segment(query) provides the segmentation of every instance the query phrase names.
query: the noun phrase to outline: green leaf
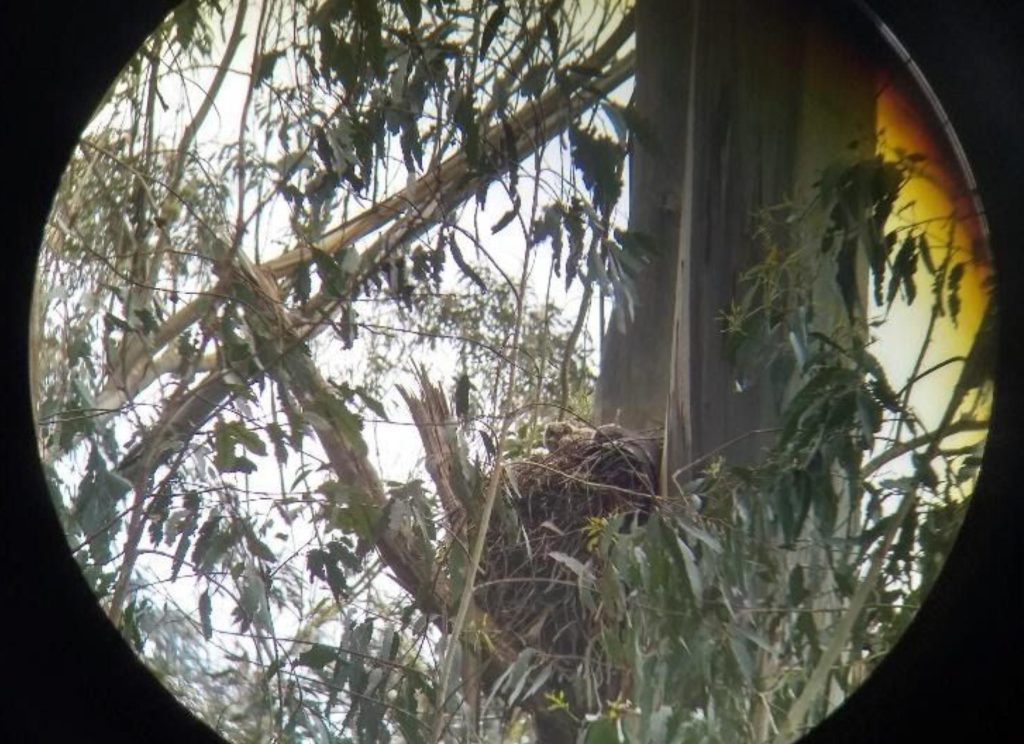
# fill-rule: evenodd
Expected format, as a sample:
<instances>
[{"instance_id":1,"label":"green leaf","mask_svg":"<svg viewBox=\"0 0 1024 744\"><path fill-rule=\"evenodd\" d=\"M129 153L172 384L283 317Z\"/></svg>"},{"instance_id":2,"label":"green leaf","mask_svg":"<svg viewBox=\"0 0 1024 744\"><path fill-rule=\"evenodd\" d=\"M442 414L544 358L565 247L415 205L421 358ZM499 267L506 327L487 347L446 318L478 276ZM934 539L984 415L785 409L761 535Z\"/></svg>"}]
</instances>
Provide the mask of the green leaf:
<instances>
[{"instance_id":1,"label":"green leaf","mask_svg":"<svg viewBox=\"0 0 1024 744\"><path fill-rule=\"evenodd\" d=\"M483 30L478 56L479 60L483 60L502 23L508 15L507 7L502 1L487 21Z\"/></svg>"},{"instance_id":2,"label":"green leaf","mask_svg":"<svg viewBox=\"0 0 1024 744\"><path fill-rule=\"evenodd\" d=\"M463 371L456 380L454 399L455 411L458 418L465 422L468 418L470 414L470 392L473 386L467 373Z\"/></svg>"},{"instance_id":3,"label":"green leaf","mask_svg":"<svg viewBox=\"0 0 1024 744\"><path fill-rule=\"evenodd\" d=\"M812 510L815 516L819 533L824 536L830 536L834 530L838 512L838 500L833 487L833 482L830 472L826 470L815 480L815 497L812 501Z\"/></svg>"},{"instance_id":4,"label":"green leaf","mask_svg":"<svg viewBox=\"0 0 1024 744\"><path fill-rule=\"evenodd\" d=\"M255 472L257 468L255 464L246 457L237 455L235 451L236 444L240 444L245 450L261 456L267 453L266 446L258 434L248 429L243 423L238 421L228 422L219 419L214 425L214 441L215 451L214 464L221 473L229 473L233 472L250 473Z\"/></svg>"},{"instance_id":5,"label":"green leaf","mask_svg":"<svg viewBox=\"0 0 1024 744\"><path fill-rule=\"evenodd\" d=\"M334 298L343 298L348 296L348 274L334 257L315 247L310 247L313 262L320 280L327 295Z\"/></svg>"},{"instance_id":6,"label":"green leaf","mask_svg":"<svg viewBox=\"0 0 1024 744\"><path fill-rule=\"evenodd\" d=\"M104 323L108 334L112 328L116 328L122 331L127 332L133 331L130 324L125 320L108 311L104 315Z\"/></svg>"},{"instance_id":7,"label":"green leaf","mask_svg":"<svg viewBox=\"0 0 1024 744\"><path fill-rule=\"evenodd\" d=\"M881 407L874 398L863 390L858 390L856 395L857 415L863 439L862 448L870 451L874 445L874 435L880 430L882 423L882 411Z\"/></svg>"},{"instance_id":8,"label":"green leaf","mask_svg":"<svg viewBox=\"0 0 1024 744\"><path fill-rule=\"evenodd\" d=\"M793 528L793 540L797 539L801 533L812 503L815 497L813 480L809 473L803 469L793 470L793 498L795 502L795 510Z\"/></svg>"},{"instance_id":9,"label":"green leaf","mask_svg":"<svg viewBox=\"0 0 1024 744\"><path fill-rule=\"evenodd\" d=\"M480 140L478 114L474 105L474 97L471 91L458 91L452 95L456 99L452 107L452 119L462 136L462 143L468 162L472 165L477 165L480 160Z\"/></svg>"},{"instance_id":10,"label":"green leaf","mask_svg":"<svg viewBox=\"0 0 1024 744\"><path fill-rule=\"evenodd\" d=\"M201 24L199 13L199 0L187 0L176 7L172 15L172 19L175 29L175 43L185 50L193 43L197 27Z\"/></svg>"},{"instance_id":11,"label":"green leaf","mask_svg":"<svg viewBox=\"0 0 1024 744\"><path fill-rule=\"evenodd\" d=\"M309 300L309 293L311 287L309 272L309 264L305 261L301 261L292 274L292 290L295 294L295 298L304 306Z\"/></svg>"},{"instance_id":12,"label":"green leaf","mask_svg":"<svg viewBox=\"0 0 1024 744\"><path fill-rule=\"evenodd\" d=\"M550 70L550 66L545 63L541 63L535 65L528 69L521 79L519 89L522 94L530 98L537 99L546 91L546 84Z\"/></svg>"},{"instance_id":13,"label":"green leaf","mask_svg":"<svg viewBox=\"0 0 1024 744\"><path fill-rule=\"evenodd\" d=\"M848 316L851 319L855 317L857 309L861 307L861 301L856 262L856 243L852 242L844 242L836 258L836 281L841 293Z\"/></svg>"},{"instance_id":14,"label":"green leaf","mask_svg":"<svg viewBox=\"0 0 1024 744\"><path fill-rule=\"evenodd\" d=\"M147 309L134 310L134 314L139 320L142 332L146 335L150 335L154 333L159 329L159 325L151 311Z\"/></svg>"},{"instance_id":15,"label":"green leaf","mask_svg":"<svg viewBox=\"0 0 1024 744\"><path fill-rule=\"evenodd\" d=\"M496 234L505 228L514 220L518 213L518 211L514 206L503 214L491 228L491 233L492 235Z\"/></svg>"},{"instance_id":16,"label":"green leaf","mask_svg":"<svg viewBox=\"0 0 1024 744\"><path fill-rule=\"evenodd\" d=\"M961 306L960 289L965 270L966 264L961 262L954 265L950 271L948 279L948 283L949 293L948 302L951 318L956 327Z\"/></svg>"},{"instance_id":17,"label":"green leaf","mask_svg":"<svg viewBox=\"0 0 1024 744\"><path fill-rule=\"evenodd\" d=\"M359 397L363 404L365 406L380 419L384 421L389 420L383 404L380 400L370 394L365 387L360 386L353 389L354 394Z\"/></svg>"},{"instance_id":18,"label":"green leaf","mask_svg":"<svg viewBox=\"0 0 1024 744\"><path fill-rule=\"evenodd\" d=\"M916 286L912 277L916 271L917 255L917 244L912 236L908 236L904 241L893 263L887 296L887 305L891 308L898 289L902 286L906 296L908 304L912 304L916 294Z\"/></svg>"},{"instance_id":19,"label":"green leaf","mask_svg":"<svg viewBox=\"0 0 1024 744\"><path fill-rule=\"evenodd\" d=\"M939 482L938 476L933 467L929 459L926 455L916 452L912 454L912 460L915 470L915 476L918 481L928 488L933 490L937 489Z\"/></svg>"},{"instance_id":20,"label":"green leaf","mask_svg":"<svg viewBox=\"0 0 1024 744\"><path fill-rule=\"evenodd\" d=\"M327 665L333 662L337 656L337 651L333 648L324 644L318 643L314 643L310 648L299 655L296 661L296 666L304 666L318 670L322 669Z\"/></svg>"},{"instance_id":21,"label":"green leaf","mask_svg":"<svg viewBox=\"0 0 1024 744\"><path fill-rule=\"evenodd\" d=\"M216 513L212 513L207 518L200 529L192 555L191 559L194 565L198 566L204 562L208 553L214 537L217 531L218 525L222 517ZM212 564L213 560L208 563Z\"/></svg>"},{"instance_id":22,"label":"green leaf","mask_svg":"<svg viewBox=\"0 0 1024 744\"><path fill-rule=\"evenodd\" d=\"M247 525L244 534L247 547L252 555L261 560L269 562L276 562L276 556L270 548L257 537L251 526Z\"/></svg>"},{"instance_id":23,"label":"green leaf","mask_svg":"<svg viewBox=\"0 0 1024 744\"><path fill-rule=\"evenodd\" d=\"M172 560L171 581L176 580L191 545L191 536L194 532L199 520L195 517L189 521L189 525L180 537L174 554Z\"/></svg>"},{"instance_id":24,"label":"green leaf","mask_svg":"<svg viewBox=\"0 0 1024 744\"><path fill-rule=\"evenodd\" d=\"M381 508L362 490L355 488L344 488L333 482L329 482L317 490L323 493L340 490L344 492L344 506L335 506L331 512L332 525L348 534L353 534L366 543L371 543L376 539L378 526L382 516ZM330 484L334 489L327 489Z\"/></svg>"},{"instance_id":25,"label":"green leaf","mask_svg":"<svg viewBox=\"0 0 1024 744\"><path fill-rule=\"evenodd\" d=\"M272 422L267 425L266 429L274 448L275 458L279 464L283 465L287 464L289 451L287 447L287 437L281 426L276 423Z\"/></svg>"},{"instance_id":26,"label":"green leaf","mask_svg":"<svg viewBox=\"0 0 1024 744\"><path fill-rule=\"evenodd\" d=\"M810 593L805 584L804 577L804 568L800 565L796 565L789 574L788 585L788 597L790 606L795 608L801 606Z\"/></svg>"},{"instance_id":27,"label":"green leaf","mask_svg":"<svg viewBox=\"0 0 1024 744\"><path fill-rule=\"evenodd\" d=\"M740 671L743 680L745 684L750 685L754 674L754 660L744 641L730 633L729 642L730 649Z\"/></svg>"},{"instance_id":28,"label":"green leaf","mask_svg":"<svg viewBox=\"0 0 1024 744\"><path fill-rule=\"evenodd\" d=\"M844 597L848 597L852 596L856 588L855 578L850 567L842 566L836 566L833 572L833 576L838 590ZM800 613L804 615L810 613Z\"/></svg>"},{"instance_id":29,"label":"green leaf","mask_svg":"<svg viewBox=\"0 0 1024 744\"><path fill-rule=\"evenodd\" d=\"M275 50L260 55L259 62L255 79L255 84L257 88L264 83L272 79L275 66L278 60L285 54L284 50Z\"/></svg>"},{"instance_id":30,"label":"green leaf","mask_svg":"<svg viewBox=\"0 0 1024 744\"><path fill-rule=\"evenodd\" d=\"M410 27L414 28L418 27L421 21L422 13L421 4L420 0L399 0L400 6L408 21Z\"/></svg>"},{"instance_id":31,"label":"green leaf","mask_svg":"<svg viewBox=\"0 0 1024 744\"><path fill-rule=\"evenodd\" d=\"M677 548L675 552L677 556L681 558L688 581L689 586L698 607L702 607L704 599L704 588L703 581L696 557L693 552L685 542L676 538L674 542Z\"/></svg>"},{"instance_id":32,"label":"green leaf","mask_svg":"<svg viewBox=\"0 0 1024 744\"><path fill-rule=\"evenodd\" d=\"M549 11L545 12L543 19L545 30L545 35L552 53L552 57L557 61L559 56L560 44L560 40L559 31L556 18L556 6L552 6Z\"/></svg>"},{"instance_id":33,"label":"green leaf","mask_svg":"<svg viewBox=\"0 0 1024 744\"><path fill-rule=\"evenodd\" d=\"M783 547L791 547L796 537L795 517L793 507L793 502L791 496L794 490L794 474L787 470L778 480L774 490L772 502L775 515L782 533Z\"/></svg>"},{"instance_id":34,"label":"green leaf","mask_svg":"<svg viewBox=\"0 0 1024 744\"><path fill-rule=\"evenodd\" d=\"M465 260L454 235L448 235L447 242L452 257L456 265L464 275L480 288L484 293L489 291L488 285L480 276Z\"/></svg>"},{"instance_id":35,"label":"green leaf","mask_svg":"<svg viewBox=\"0 0 1024 744\"><path fill-rule=\"evenodd\" d=\"M110 558L110 543L116 533L120 522L117 516L118 503L131 489L131 484L115 472L110 471L97 446L93 444L90 449L86 472L79 485L77 498L73 512L79 526L86 535L90 536L89 547L90 556L98 563L103 563Z\"/></svg>"},{"instance_id":36,"label":"green leaf","mask_svg":"<svg viewBox=\"0 0 1024 744\"><path fill-rule=\"evenodd\" d=\"M212 604L208 590L204 590L200 596L198 604L201 622L202 632L204 639L208 641L212 639L213 633L212 622L211 618L212 612Z\"/></svg>"},{"instance_id":37,"label":"green leaf","mask_svg":"<svg viewBox=\"0 0 1024 744\"><path fill-rule=\"evenodd\" d=\"M675 522L682 530L708 547L713 553L722 553L723 549L721 544L713 535L684 518L681 518Z\"/></svg>"},{"instance_id":38,"label":"green leaf","mask_svg":"<svg viewBox=\"0 0 1024 744\"><path fill-rule=\"evenodd\" d=\"M931 248L928 243L926 236L923 232L918 238L918 254L921 258L924 264L926 269L930 275L936 275L936 267L931 252Z\"/></svg>"},{"instance_id":39,"label":"green leaf","mask_svg":"<svg viewBox=\"0 0 1024 744\"><path fill-rule=\"evenodd\" d=\"M578 199L574 198L571 207L562 212L563 223L569 239L569 251L565 264L565 285L567 290L577 274L584 249L585 227L583 221L583 205Z\"/></svg>"},{"instance_id":40,"label":"green leaf","mask_svg":"<svg viewBox=\"0 0 1024 744\"><path fill-rule=\"evenodd\" d=\"M609 137L578 128L570 130L571 153L573 165L581 173L585 185L590 192L596 209L602 216L607 217L621 196L622 186L622 173L625 151L621 145Z\"/></svg>"},{"instance_id":41,"label":"green leaf","mask_svg":"<svg viewBox=\"0 0 1024 744\"><path fill-rule=\"evenodd\" d=\"M317 396L310 408L310 414L319 415L328 422L332 429L346 441L361 455L365 455L368 450L365 440L362 435L362 419L351 411L341 399L327 392L323 392Z\"/></svg>"},{"instance_id":42,"label":"green leaf","mask_svg":"<svg viewBox=\"0 0 1024 744\"><path fill-rule=\"evenodd\" d=\"M595 579L593 572L585 565L575 558L559 551L550 551L548 555L552 559L564 565L568 568L582 581L588 583L592 583Z\"/></svg>"},{"instance_id":43,"label":"green leaf","mask_svg":"<svg viewBox=\"0 0 1024 744\"><path fill-rule=\"evenodd\" d=\"M620 740L618 736L617 728L613 722L605 718L601 718L591 724L587 729L585 744L619 744Z\"/></svg>"}]
</instances>

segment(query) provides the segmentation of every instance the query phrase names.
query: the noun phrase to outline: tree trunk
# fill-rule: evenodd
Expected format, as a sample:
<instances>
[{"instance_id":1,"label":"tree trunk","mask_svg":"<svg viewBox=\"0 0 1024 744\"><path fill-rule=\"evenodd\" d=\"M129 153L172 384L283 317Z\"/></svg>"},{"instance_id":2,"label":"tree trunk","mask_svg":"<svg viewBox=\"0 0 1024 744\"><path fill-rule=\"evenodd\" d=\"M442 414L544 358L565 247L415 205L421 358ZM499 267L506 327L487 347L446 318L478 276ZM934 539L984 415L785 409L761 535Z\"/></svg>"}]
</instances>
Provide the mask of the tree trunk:
<instances>
[{"instance_id":1,"label":"tree trunk","mask_svg":"<svg viewBox=\"0 0 1024 744\"><path fill-rule=\"evenodd\" d=\"M766 0L640 0L637 10L636 102L640 116L655 132L657 143L637 142L631 162L630 229L651 236L661 253L639 279L636 315L621 332L616 316L608 327L595 399L596 419L638 429L663 428L665 435L661 488L669 499L678 494L677 486L698 475L692 464L719 452L733 463L751 463L772 439L762 432L778 422L778 403L765 374L739 384L726 352L721 316L736 296L740 275L760 259L753 232L756 211L806 196L823 169L839 157L871 154L875 144L875 80L860 48L839 39L878 39L878 34L863 16L848 4ZM772 734L771 713L755 695L750 722L755 741L767 741ZM830 329L844 309L840 296L821 295L827 304L816 320L822 330ZM775 658L761 652L756 662L762 685L777 673ZM806 565L820 564L826 556L812 547L791 558Z\"/></svg>"},{"instance_id":2,"label":"tree trunk","mask_svg":"<svg viewBox=\"0 0 1024 744\"><path fill-rule=\"evenodd\" d=\"M637 142L631 162L630 229L650 235L659 249L658 257L638 279L636 313L621 332L618 306L606 334L595 400L596 420L638 429L666 427L666 466L670 475L701 457L720 451L735 463L753 460L766 441L752 433L773 425L777 408L763 379L745 380L741 391L726 353L721 316L735 296L740 275L758 260L753 232L755 212L803 195L825 167L857 140L860 153L872 152L874 140L874 82L854 47L837 41L840 28L845 39L878 36L855 10L842 3L820 5L789 0L648 0L638 3L636 99L639 114L654 132L655 142Z\"/></svg>"},{"instance_id":3,"label":"tree trunk","mask_svg":"<svg viewBox=\"0 0 1024 744\"><path fill-rule=\"evenodd\" d=\"M738 394L725 353L719 314L730 305L739 275L754 262L753 212L762 206L777 204L792 194L806 11L799 2L728 0L720 2L653 0L639 3L637 15L637 109L657 133L656 149L639 142L633 158L630 228L652 236L661 253L639 284L640 306L624 334L613 321L607 335L596 399L597 418L635 428L667 426L666 462L669 474L742 434L764 426L768 409L764 386L755 385ZM749 460L761 444L752 437L730 449L729 455Z\"/></svg>"}]
</instances>

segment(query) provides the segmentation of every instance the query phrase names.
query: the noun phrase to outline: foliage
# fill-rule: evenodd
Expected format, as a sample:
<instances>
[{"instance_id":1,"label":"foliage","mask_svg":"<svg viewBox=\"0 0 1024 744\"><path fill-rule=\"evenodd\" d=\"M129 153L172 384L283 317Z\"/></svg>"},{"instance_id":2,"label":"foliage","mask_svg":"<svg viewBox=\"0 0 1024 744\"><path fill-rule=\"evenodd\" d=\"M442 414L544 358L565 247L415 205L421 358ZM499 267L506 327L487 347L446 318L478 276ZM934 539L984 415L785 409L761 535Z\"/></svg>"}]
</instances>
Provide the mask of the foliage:
<instances>
[{"instance_id":1,"label":"foliage","mask_svg":"<svg viewBox=\"0 0 1024 744\"><path fill-rule=\"evenodd\" d=\"M641 712L630 728L629 741L763 741L778 734L781 741L819 720L858 685L897 640L936 577L935 567L950 551L983 441L973 436L965 446L949 447L951 435L986 428L975 406L963 405L969 391L989 384L984 377L957 384L938 422L926 425L911 402L939 316L956 323L959 267L965 260L952 242L937 249L928 245L927 226L888 219L902 187L920 174L920 159L908 157L839 163L824 174L809 207L768 210L761 218L764 260L747 273L737 302L724 318L738 378L749 381L760 367L780 406L778 437L757 464L740 466L714 456L680 485L689 501L633 530L605 541L599 565L617 581L598 583L604 608L623 608L607 618L605 645L633 675L633 702ZM907 385L896 391L872 350L872 330L881 327L898 291L912 304L918 297L914 266L921 261L931 281L931 319ZM873 307L851 266L866 256L881 321L868 323ZM984 329L976 339L969 363L992 368ZM843 312L829 316L829 290L844 299ZM826 215L823 232L815 235L813 215L818 209Z\"/></svg>"},{"instance_id":2,"label":"foliage","mask_svg":"<svg viewBox=\"0 0 1024 744\"><path fill-rule=\"evenodd\" d=\"M237 740L427 741L436 710L448 600L461 586L458 562L447 558L453 532L413 445L396 386L425 373L443 381L454 405L453 436L463 464L462 497L478 490L485 463L536 447L544 422L586 399L595 374L586 310L566 317L562 300L590 284L621 297L644 260L614 222L628 131L611 134L600 105L628 74L629 18L617 0L591 6L562 0L429 2L190 0L179 7L130 62L83 135L59 189L45 238L33 347L41 452L74 554L112 619L160 676L212 725ZM493 733L523 716L499 694L483 719L467 710L436 719L457 735L472 725ZM575 120L571 138L579 157L560 163L561 137ZM449 590L432 589L425 566L438 567ZM452 689L469 701L459 669ZM506 395L510 368L520 380Z\"/></svg>"}]
</instances>

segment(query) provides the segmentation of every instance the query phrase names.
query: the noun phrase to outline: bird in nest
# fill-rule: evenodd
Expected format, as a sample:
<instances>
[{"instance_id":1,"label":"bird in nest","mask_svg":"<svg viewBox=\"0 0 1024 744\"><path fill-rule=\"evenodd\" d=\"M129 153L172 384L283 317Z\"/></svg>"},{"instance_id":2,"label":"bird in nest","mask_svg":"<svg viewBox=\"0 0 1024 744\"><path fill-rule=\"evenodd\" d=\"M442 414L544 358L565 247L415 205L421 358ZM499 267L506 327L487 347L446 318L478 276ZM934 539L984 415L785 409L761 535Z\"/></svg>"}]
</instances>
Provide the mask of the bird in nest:
<instances>
[{"instance_id":1,"label":"bird in nest","mask_svg":"<svg viewBox=\"0 0 1024 744\"><path fill-rule=\"evenodd\" d=\"M553 452L570 443L589 440L600 441L607 441L620 439L626 436L625 430L617 424L606 424L595 428L587 426L579 426L563 421L547 423L544 434L544 444L548 452Z\"/></svg>"}]
</instances>

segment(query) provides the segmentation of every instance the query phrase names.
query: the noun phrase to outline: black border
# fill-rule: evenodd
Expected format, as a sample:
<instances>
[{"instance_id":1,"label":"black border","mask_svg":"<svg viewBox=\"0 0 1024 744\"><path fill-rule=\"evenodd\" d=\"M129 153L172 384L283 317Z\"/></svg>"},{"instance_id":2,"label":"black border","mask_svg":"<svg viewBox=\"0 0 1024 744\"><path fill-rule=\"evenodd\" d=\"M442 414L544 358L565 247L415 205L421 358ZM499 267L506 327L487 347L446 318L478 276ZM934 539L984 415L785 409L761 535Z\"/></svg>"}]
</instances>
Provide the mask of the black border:
<instances>
[{"instance_id":1,"label":"black border","mask_svg":"<svg viewBox=\"0 0 1024 744\"><path fill-rule=\"evenodd\" d=\"M52 513L38 464L27 392L26 335L31 282L42 226L60 175L84 121L122 63L173 4L164 0L82 0L72 3L9 0L0 7L0 144L3 265L2 284L6 402L0 445L7 468L0 486L0 597L4 681L0 685L0 741L23 742L185 742L219 741L149 675L103 616L68 554L65 538ZM913 55L948 112L973 169L988 216L999 281L1000 351L996 403L982 476L957 545L931 595L903 639L873 676L804 742L996 741L1022 728L1024 601L1024 508L1020 493L1024 478L1021 424L1024 414L1016 352L1024 345L1024 309L1015 301L1022 285L1021 252L1024 247L1024 206L1019 183L1024 176L1024 57L1013 43L1024 36L1021 3L911 0L877 0L869 3Z\"/></svg>"}]
</instances>

